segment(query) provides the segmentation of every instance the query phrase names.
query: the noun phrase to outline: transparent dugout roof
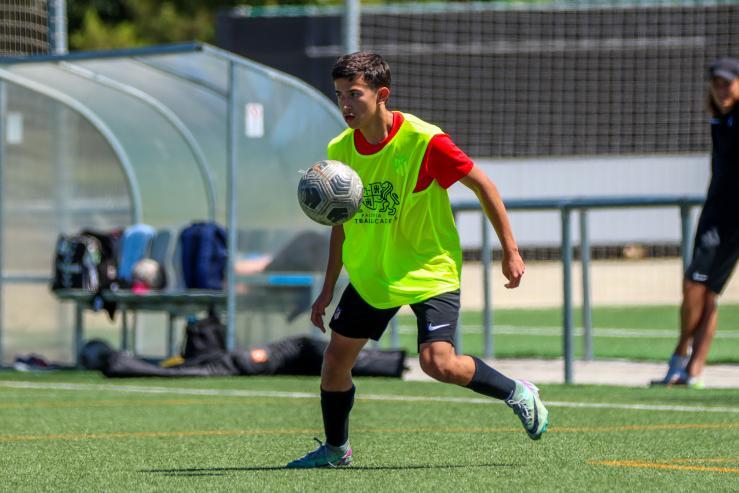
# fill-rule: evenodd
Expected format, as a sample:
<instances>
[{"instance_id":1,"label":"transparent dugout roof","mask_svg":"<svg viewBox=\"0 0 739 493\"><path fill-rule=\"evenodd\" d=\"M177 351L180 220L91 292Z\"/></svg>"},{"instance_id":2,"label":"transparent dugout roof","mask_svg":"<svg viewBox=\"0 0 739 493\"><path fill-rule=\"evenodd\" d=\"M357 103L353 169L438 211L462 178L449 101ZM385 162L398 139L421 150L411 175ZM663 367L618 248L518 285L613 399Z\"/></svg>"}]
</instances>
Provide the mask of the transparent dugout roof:
<instances>
[{"instance_id":1,"label":"transparent dugout roof","mask_svg":"<svg viewBox=\"0 0 739 493\"><path fill-rule=\"evenodd\" d=\"M327 142L346 128L339 110L323 94L297 79L215 47L198 43L138 49L61 55L0 58L0 342L0 366L11 352L39 351L68 357L72 319L69 308L48 293L54 247L59 233L72 234L85 229L109 230L140 222L177 231L195 221L213 219L228 229L234 277L249 275L251 258L261 265L297 241L307 231L325 236L329 229L310 222L297 205L296 193L301 171L325 156ZM285 306L275 302L271 322L261 301L236 309L234 285L229 285L229 331L237 330L242 343L308 330L309 323L305 314L285 320ZM312 262L310 270L321 271L326 262ZM27 337L31 329L44 337ZM257 300L274 298L270 293Z\"/></svg>"},{"instance_id":2,"label":"transparent dugout roof","mask_svg":"<svg viewBox=\"0 0 739 493\"><path fill-rule=\"evenodd\" d=\"M303 219L295 217L295 186L299 178L297 171L324 157L326 142L344 128L339 112L318 92L298 80L225 51L204 44L189 44L144 49L59 56L0 59L0 80L57 102L88 120L108 143L128 182L119 184L129 193L132 219L157 226L180 225L195 220L214 219L224 224L227 216L229 63L234 63L236 113L237 191L239 226L269 228L291 227ZM85 145L79 142L68 142L68 146ZM269 201L277 205L264 208ZM120 174L110 178L120 180Z\"/></svg>"}]
</instances>

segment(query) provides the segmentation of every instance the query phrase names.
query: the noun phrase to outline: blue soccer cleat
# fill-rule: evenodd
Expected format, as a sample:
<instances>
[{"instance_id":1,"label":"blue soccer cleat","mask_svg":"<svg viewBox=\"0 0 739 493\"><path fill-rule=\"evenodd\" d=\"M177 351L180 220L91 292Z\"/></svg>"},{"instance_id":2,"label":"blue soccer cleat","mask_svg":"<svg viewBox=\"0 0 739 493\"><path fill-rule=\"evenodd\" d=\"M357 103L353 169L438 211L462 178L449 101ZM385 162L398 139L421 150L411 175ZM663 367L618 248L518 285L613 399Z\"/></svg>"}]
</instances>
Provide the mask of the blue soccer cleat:
<instances>
[{"instance_id":1,"label":"blue soccer cleat","mask_svg":"<svg viewBox=\"0 0 739 493\"><path fill-rule=\"evenodd\" d=\"M542 434L547 431L548 421L548 411L539 397L539 389L528 381L520 381L516 380L516 389L510 399L506 400L507 404L520 419L527 433L531 439L536 440L540 439Z\"/></svg>"},{"instance_id":2,"label":"blue soccer cleat","mask_svg":"<svg viewBox=\"0 0 739 493\"><path fill-rule=\"evenodd\" d=\"M686 369L690 359L690 355L683 356L675 354L673 354L668 363L668 369L664 378L660 380L651 380L650 385L654 386L675 384L686 375Z\"/></svg>"},{"instance_id":3,"label":"blue soccer cleat","mask_svg":"<svg viewBox=\"0 0 739 493\"><path fill-rule=\"evenodd\" d=\"M302 468L343 467L351 465L352 461L352 450L348 443L343 447L334 447L322 442L316 438L314 438L319 444L318 448L302 457L292 461L286 465L286 468Z\"/></svg>"}]
</instances>

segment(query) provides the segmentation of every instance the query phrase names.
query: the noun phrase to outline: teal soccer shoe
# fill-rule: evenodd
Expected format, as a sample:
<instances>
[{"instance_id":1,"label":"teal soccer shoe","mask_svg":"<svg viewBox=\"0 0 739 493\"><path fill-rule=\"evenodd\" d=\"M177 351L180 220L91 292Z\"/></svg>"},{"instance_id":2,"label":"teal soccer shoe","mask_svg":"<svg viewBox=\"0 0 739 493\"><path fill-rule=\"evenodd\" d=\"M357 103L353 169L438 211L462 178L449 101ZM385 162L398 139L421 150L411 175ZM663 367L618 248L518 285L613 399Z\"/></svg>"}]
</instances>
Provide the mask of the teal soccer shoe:
<instances>
[{"instance_id":1,"label":"teal soccer shoe","mask_svg":"<svg viewBox=\"0 0 739 493\"><path fill-rule=\"evenodd\" d=\"M515 390L512 397L506 401L507 405L512 408L513 412L518 416L530 438L534 440L540 439L542 434L547 431L548 421L548 411L542 402L539 396L539 389L534 385L527 381L517 381Z\"/></svg>"},{"instance_id":2,"label":"teal soccer shoe","mask_svg":"<svg viewBox=\"0 0 739 493\"><path fill-rule=\"evenodd\" d=\"M315 438L319 445L315 450L298 459L292 461L286 465L286 468L310 468L333 467L343 467L351 465L352 461L352 450L348 443L343 447L336 447L326 444Z\"/></svg>"}]
</instances>

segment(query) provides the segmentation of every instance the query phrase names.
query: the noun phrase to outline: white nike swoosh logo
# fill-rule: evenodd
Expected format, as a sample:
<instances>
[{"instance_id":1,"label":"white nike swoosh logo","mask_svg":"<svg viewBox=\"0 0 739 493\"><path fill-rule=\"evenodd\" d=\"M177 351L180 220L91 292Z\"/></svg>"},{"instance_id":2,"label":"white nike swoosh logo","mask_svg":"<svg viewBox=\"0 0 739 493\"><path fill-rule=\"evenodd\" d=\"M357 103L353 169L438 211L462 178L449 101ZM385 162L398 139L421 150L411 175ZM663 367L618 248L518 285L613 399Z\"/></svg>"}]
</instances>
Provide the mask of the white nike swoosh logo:
<instances>
[{"instance_id":1,"label":"white nike swoosh logo","mask_svg":"<svg viewBox=\"0 0 739 493\"><path fill-rule=\"evenodd\" d=\"M441 328L446 327L451 325L448 322L447 324L435 325L436 326L429 324L428 327L428 331L434 331Z\"/></svg>"}]
</instances>

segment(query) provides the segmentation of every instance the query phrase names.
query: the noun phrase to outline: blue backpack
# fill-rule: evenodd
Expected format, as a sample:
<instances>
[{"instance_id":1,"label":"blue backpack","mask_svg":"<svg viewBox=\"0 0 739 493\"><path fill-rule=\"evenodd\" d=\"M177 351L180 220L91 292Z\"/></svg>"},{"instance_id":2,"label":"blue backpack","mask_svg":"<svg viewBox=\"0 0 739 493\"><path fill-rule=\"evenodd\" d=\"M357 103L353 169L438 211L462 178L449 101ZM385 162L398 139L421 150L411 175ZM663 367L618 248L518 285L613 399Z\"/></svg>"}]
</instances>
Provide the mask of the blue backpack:
<instances>
[{"instance_id":1,"label":"blue backpack","mask_svg":"<svg viewBox=\"0 0 739 493\"><path fill-rule=\"evenodd\" d=\"M179 237L179 247L181 258L182 275L185 289L209 289L218 290L223 289L223 284L227 259L227 234L224 228L213 222L195 222L181 230Z\"/></svg>"},{"instance_id":2,"label":"blue backpack","mask_svg":"<svg viewBox=\"0 0 739 493\"><path fill-rule=\"evenodd\" d=\"M140 260L148 256L152 239L155 234L155 229L149 225L140 223L128 226L124 231L120 243L120 255L118 267L118 281L121 286L125 288L130 287L132 283L133 269L136 263Z\"/></svg>"}]
</instances>

